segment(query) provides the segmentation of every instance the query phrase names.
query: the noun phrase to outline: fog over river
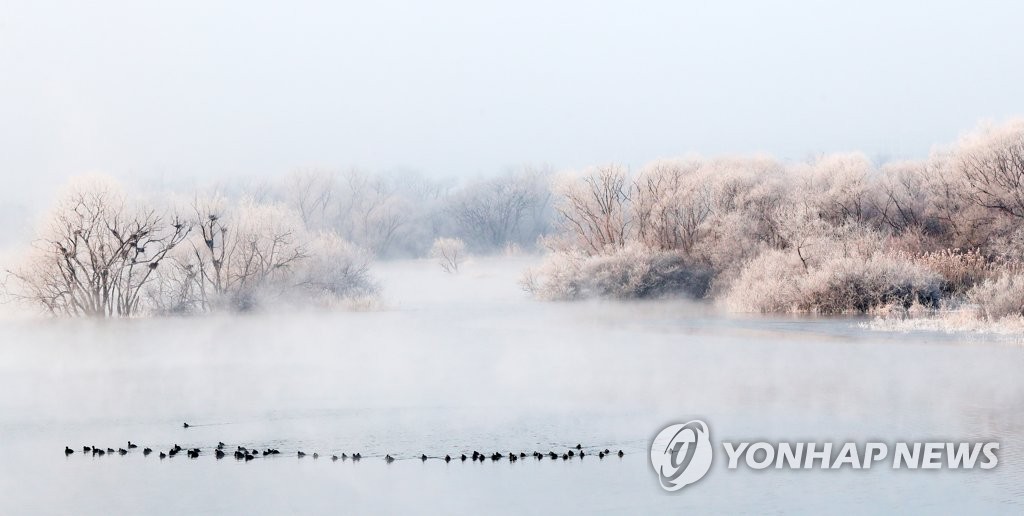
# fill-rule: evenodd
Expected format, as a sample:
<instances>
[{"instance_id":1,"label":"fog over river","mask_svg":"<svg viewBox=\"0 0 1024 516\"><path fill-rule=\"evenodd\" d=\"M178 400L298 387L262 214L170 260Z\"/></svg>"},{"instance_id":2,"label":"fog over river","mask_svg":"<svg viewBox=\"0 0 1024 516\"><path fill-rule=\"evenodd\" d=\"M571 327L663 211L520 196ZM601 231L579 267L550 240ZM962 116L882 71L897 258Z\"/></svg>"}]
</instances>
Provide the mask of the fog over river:
<instances>
[{"instance_id":1,"label":"fog over river","mask_svg":"<svg viewBox=\"0 0 1024 516\"><path fill-rule=\"evenodd\" d=\"M540 511L558 513L774 512L783 509L807 513L902 511L1021 514L1024 505L1024 347L1012 339L955 334L878 332L860 327L857 319L766 317L729 315L708 304L677 300L637 302L541 302L532 300L517 287L518 276L533 258L493 258L468 262L457 276L446 274L432 261L384 262L373 269L383 288L382 305L359 311L334 310L101 321L4 318L0 327L0 513L105 514L151 513L204 514L374 513L431 509L441 513L482 514ZM808 471L727 469L719 441L779 440L795 442L999 441L998 466L990 471L892 471L886 463L870 470ZM698 418L707 421L717 456L708 477L676 494L662 492L647 456L651 438L667 424ZM444 463L444 454L566 451L580 442L586 458ZM241 461L213 458L216 442L259 449L278 448L282 454ZM142 446L164 452L175 444L203 451L199 458L142 456ZM83 454L82 446L125 447L129 439L140 446L123 456ZM331 462L330 455L356 452L364 459ZM605 448L625 454L599 459L596 454Z\"/></svg>"}]
</instances>

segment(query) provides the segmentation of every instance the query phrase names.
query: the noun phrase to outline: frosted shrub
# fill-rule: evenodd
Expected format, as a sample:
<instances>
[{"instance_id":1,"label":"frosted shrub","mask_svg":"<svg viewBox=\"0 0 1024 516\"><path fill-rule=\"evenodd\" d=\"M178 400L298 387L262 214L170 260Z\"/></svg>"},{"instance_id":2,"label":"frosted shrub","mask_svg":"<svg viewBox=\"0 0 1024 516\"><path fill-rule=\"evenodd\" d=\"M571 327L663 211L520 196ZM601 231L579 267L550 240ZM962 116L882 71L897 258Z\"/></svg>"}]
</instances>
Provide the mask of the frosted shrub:
<instances>
[{"instance_id":1,"label":"frosted shrub","mask_svg":"<svg viewBox=\"0 0 1024 516\"><path fill-rule=\"evenodd\" d=\"M753 312L804 312L828 314L853 313L865 313L884 305L910 306L916 304L924 306L936 306L941 294L941 279L939 275L904 258L886 253L877 253L867 256L834 252L804 268L803 262L790 253L770 250L748 264L734 283L726 297L726 304L734 310Z\"/></svg>"},{"instance_id":2,"label":"frosted shrub","mask_svg":"<svg viewBox=\"0 0 1024 516\"><path fill-rule=\"evenodd\" d=\"M1011 316L1015 317L1024 316L1024 275L1018 274L1004 274L997 278L987 280L971 289L968 294L969 300L977 305L981 316L994 320Z\"/></svg>"},{"instance_id":3,"label":"frosted shrub","mask_svg":"<svg viewBox=\"0 0 1024 516\"><path fill-rule=\"evenodd\" d=\"M453 238L438 238L434 242L430 252L431 257L435 259L446 273L457 273L461 264L464 262L466 245L461 239Z\"/></svg>"},{"instance_id":4,"label":"frosted shrub","mask_svg":"<svg viewBox=\"0 0 1024 516\"><path fill-rule=\"evenodd\" d=\"M591 256L569 252L554 253L541 267L528 270L522 281L524 288L541 299L554 300L576 299L599 296L623 299L646 298L679 295L702 298L710 286L711 272L707 267L687 262L680 253L651 251L640 245L632 244L614 253Z\"/></svg>"}]
</instances>

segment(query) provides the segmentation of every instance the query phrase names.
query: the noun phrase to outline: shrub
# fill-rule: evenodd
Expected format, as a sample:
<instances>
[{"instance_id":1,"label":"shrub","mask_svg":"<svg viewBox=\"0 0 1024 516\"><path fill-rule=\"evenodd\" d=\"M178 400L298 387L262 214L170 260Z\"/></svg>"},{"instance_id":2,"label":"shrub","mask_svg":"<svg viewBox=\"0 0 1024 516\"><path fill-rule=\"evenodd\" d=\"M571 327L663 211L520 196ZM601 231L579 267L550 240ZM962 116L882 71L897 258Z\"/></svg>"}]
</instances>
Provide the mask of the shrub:
<instances>
[{"instance_id":1,"label":"shrub","mask_svg":"<svg viewBox=\"0 0 1024 516\"><path fill-rule=\"evenodd\" d=\"M996 278L987 280L972 288L968 294L968 299L977 305L981 316L994 320L1010 316L1024 316L1024 274L1004 274Z\"/></svg>"},{"instance_id":2,"label":"shrub","mask_svg":"<svg viewBox=\"0 0 1024 516\"><path fill-rule=\"evenodd\" d=\"M712 276L710 269L702 265L689 262L679 253L652 251L638 244L632 244L610 254L603 254L591 256L576 252L554 252L542 266L527 271L521 282L525 289L541 299L554 300L580 299L597 296L624 299L637 299L681 295L702 298L708 290Z\"/></svg>"}]
</instances>

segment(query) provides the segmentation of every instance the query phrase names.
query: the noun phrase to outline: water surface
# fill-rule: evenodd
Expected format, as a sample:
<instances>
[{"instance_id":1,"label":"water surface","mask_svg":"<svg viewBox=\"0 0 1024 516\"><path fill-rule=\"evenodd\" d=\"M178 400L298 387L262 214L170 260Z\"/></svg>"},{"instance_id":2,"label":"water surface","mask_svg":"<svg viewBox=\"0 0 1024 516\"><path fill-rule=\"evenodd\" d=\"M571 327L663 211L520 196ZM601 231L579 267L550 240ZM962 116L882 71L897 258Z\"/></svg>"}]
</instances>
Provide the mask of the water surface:
<instances>
[{"instance_id":1,"label":"water surface","mask_svg":"<svg viewBox=\"0 0 1024 516\"><path fill-rule=\"evenodd\" d=\"M101 514L300 514L322 512L558 513L799 512L951 512L1020 514L1024 509L1024 348L1012 340L926 333L892 334L861 329L854 320L735 316L687 301L546 303L528 300L514 282L526 260L478 260L453 277L426 261L385 264L378 269L388 303L379 310L356 312L331 311L101 322L5 319L0 328L0 513ZM709 423L713 440L862 441L998 440L1000 465L993 471L730 471L720 455L707 478L675 495L663 494L648 463L646 446L664 425L699 417ZM468 463L418 459L473 451L560 451L578 443L588 450L623 449L624 458ZM129 439L161 451L176 444L205 450L200 459L143 457L138 449L125 456L85 457L82 445L124 446ZM216 441L259 448L278 447L283 455L246 463L212 458ZM366 457L360 462L325 460L332 454L358 452ZM322 454L319 460L294 456L299 449ZM65 444L79 451L65 458ZM385 465L387 452L400 460Z\"/></svg>"}]
</instances>

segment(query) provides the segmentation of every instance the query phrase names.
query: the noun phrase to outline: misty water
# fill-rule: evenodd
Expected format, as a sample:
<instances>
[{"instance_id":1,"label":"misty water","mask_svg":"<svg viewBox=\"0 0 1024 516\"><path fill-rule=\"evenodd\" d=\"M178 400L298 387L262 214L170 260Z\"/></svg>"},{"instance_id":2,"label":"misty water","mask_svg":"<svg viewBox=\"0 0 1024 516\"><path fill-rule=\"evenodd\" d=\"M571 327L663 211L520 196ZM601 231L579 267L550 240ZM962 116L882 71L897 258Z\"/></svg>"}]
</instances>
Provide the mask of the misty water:
<instances>
[{"instance_id":1,"label":"misty water","mask_svg":"<svg viewBox=\"0 0 1024 516\"><path fill-rule=\"evenodd\" d=\"M529 300L515 282L528 259L478 260L451 276L429 261L384 263L374 269L383 286L384 305L363 311L334 310L97 322L8 318L0 322L0 513L109 514L122 513L261 514L422 511L469 514L524 512L639 514L678 512L867 512L884 510L1020 514L1024 509L1024 347L1012 339L928 333L882 333L860 327L857 320L738 316L722 313L710 305L685 301L548 303ZM707 420L713 440L858 441L999 441L999 465L992 471L893 471L884 464L868 470L806 471L727 469L721 447L708 477L676 494L663 493L649 463L647 445L662 426L695 418ZM563 451L579 442L589 454L584 459L446 463L436 457L473 452ZM212 457L217 441L261 449L276 447L283 453L247 462ZM160 452L176 444L203 449L200 458L143 456L141 446ZM82 446L125 447L128 439L141 445L124 457L83 455ZM328 460L342 453L362 452L361 462ZM623 450L626 456L597 459L597 449ZM398 460L388 465L382 458L388 452Z\"/></svg>"}]
</instances>

